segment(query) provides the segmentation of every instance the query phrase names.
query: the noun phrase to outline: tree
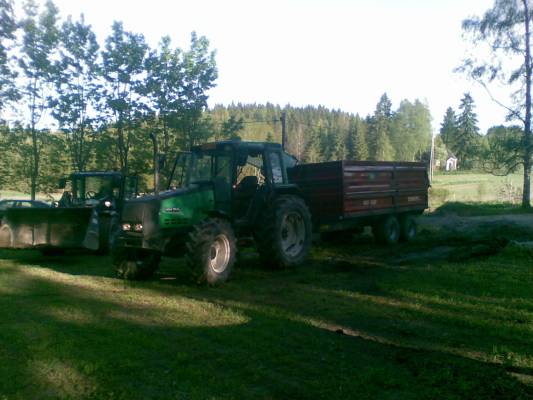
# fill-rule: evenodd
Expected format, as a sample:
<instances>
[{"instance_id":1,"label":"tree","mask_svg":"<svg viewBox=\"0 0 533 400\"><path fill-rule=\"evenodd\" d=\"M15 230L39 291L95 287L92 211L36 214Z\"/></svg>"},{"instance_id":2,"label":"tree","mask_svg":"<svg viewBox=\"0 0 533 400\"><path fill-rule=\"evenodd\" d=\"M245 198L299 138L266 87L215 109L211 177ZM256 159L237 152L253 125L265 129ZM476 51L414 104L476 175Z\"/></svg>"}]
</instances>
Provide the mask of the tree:
<instances>
[{"instance_id":1,"label":"tree","mask_svg":"<svg viewBox=\"0 0 533 400\"><path fill-rule=\"evenodd\" d=\"M392 115L392 104L386 93L383 94L378 103L374 115L369 120L370 128L368 137L369 151L369 158L372 160L392 160L393 156L393 149L390 142L390 138Z\"/></svg>"},{"instance_id":2,"label":"tree","mask_svg":"<svg viewBox=\"0 0 533 400\"><path fill-rule=\"evenodd\" d=\"M462 99L459 108L461 111L457 118L457 129L455 138L451 143L451 148L459 160L460 165L462 165L464 169L470 169L473 167L478 155L478 149L480 142L479 128L477 126L477 116L474 110L475 106L474 101L470 94L466 93Z\"/></svg>"},{"instance_id":3,"label":"tree","mask_svg":"<svg viewBox=\"0 0 533 400\"><path fill-rule=\"evenodd\" d=\"M59 32L57 27L58 11L52 1L47 1L41 14L36 3L31 0L24 4L25 17L21 23L23 32L22 45L19 57L19 65L24 77L24 83L20 91L21 95L28 107L29 114L28 129L31 140L31 152L32 156L30 169L31 189L31 198L35 199L38 183L40 160L41 142L37 125L47 107L47 92L49 88L53 73L52 59L56 49L59 36Z\"/></svg>"},{"instance_id":4,"label":"tree","mask_svg":"<svg viewBox=\"0 0 533 400\"><path fill-rule=\"evenodd\" d=\"M531 28L533 11L529 0L495 0L493 6L485 12L483 16L470 18L463 21L463 30L468 34L475 45L485 42L490 48L491 56L486 59L478 60L471 58L465 60L463 64L458 70L464 72L485 87L493 99L508 111L508 119L521 121L523 125L522 139L517 145L517 151L522 155L515 165L509 165L507 170L512 171L518 165L523 165L523 188L522 207L531 208L531 184L530 180L533 150L532 146L531 115L532 100L531 96L533 67L531 53ZM508 106L493 97L488 89L488 85L495 81L502 82L515 90L512 98L513 104Z\"/></svg>"},{"instance_id":5,"label":"tree","mask_svg":"<svg viewBox=\"0 0 533 400\"><path fill-rule=\"evenodd\" d=\"M443 121L441 124L440 132L440 136L443 143L447 146L451 146L451 142L452 144L455 139L456 141L457 133L457 118L454 110L449 106L444 116Z\"/></svg>"},{"instance_id":6,"label":"tree","mask_svg":"<svg viewBox=\"0 0 533 400\"><path fill-rule=\"evenodd\" d=\"M428 106L417 100L413 103L407 100L403 100L393 117L393 127L390 133L391 140L394 145L395 160L409 161L420 160L425 152L430 148L431 138L431 117Z\"/></svg>"},{"instance_id":7,"label":"tree","mask_svg":"<svg viewBox=\"0 0 533 400\"><path fill-rule=\"evenodd\" d=\"M63 23L60 35L60 57L55 63L55 72L54 81L56 89L56 95L50 98L50 105L52 109L52 115L58 122L60 127L66 135L67 143L73 167L79 171L84 171L91 155L90 141L87 136L94 133L94 125L96 120L95 113L100 96L101 86L98 81L98 54L99 47L90 25L86 25L82 14L80 20L73 23L70 17Z\"/></svg>"},{"instance_id":8,"label":"tree","mask_svg":"<svg viewBox=\"0 0 533 400\"><path fill-rule=\"evenodd\" d=\"M105 81L104 93L106 108L108 112L108 117L113 123L113 127L117 137L116 144L121 169L124 173L128 173L129 165L129 153L132 145L134 130L139 123L140 116L144 109L141 97L144 68L144 61L148 48L143 35L124 31L122 23L115 21L112 26L112 33L106 38L105 49L102 54L103 62L103 69L102 74Z\"/></svg>"},{"instance_id":9,"label":"tree","mask_svg":"<svg viewBox=\"0 0 533 400\"><path fill-rule=\"evenodd\" d=\"M514 172L518 167L523 156L521 149L521 142L523 138L523 134L522 129L518 126L505 126L501 125L491 127L487 132L486 138L486 143L483 149L482 160L484 169L496 175L506 175L510 172Z\"/></svg>"},{"instance_id":10,"label":"tree","mask_svg":"<svg viewBox=\"0 0 533 400\"><path fill-rule=\"evenodd\" d=\"M220 137L227 139L233 139L238 137L237 133L243 130L244 126L244 122L243 118L237 118L234 116L230 116L227 120L222 123L221 132Z\"/></svg>"},{"instance_id":11,"label":"tree","mask_svg":"<svg viewBox=\"0 0 533 400\"><path fill-rule=\"evenodd\" d=\"M12 0L0 0L0 79L0 113L7 103L18 98L18 93L15 84L16 72L11 68L10 64L9 51L12 43L15 38L15 33L17 26L13 10L13 4Z\"/></svg>"},{"instance_id":12,"label":"tree","mask_svg":"<svg viewBox=\"0 0 533 400\"><path fill-rule=\"evenodd\" d=\"M366 160L368 157L368 149L366 139L366 126L360 116L356 115L351 121L349 130L346 139L347 158L354 160Z\"/></svg>"},{"instance_id":13,"label":"tree","mask_svg":"<svg viewBox=\"0 0 533 400\"><path fill-rule=\"evenodd\" d=\"M183 90L184 70L183 71L182 52L180 49L173 49L170 47L171 41L170 37L166 36L161 39L159 48L150 51L145 61L145 69L147 74L143 88L144 94L148 97L153 131L162 134L163 138L160 151L165 156L169 156L169 152L171 148L175 143L175 138L171 136L170 125L174 115L181 107L181 98Z\"/></svg>"},{"instance_id":14,"label":"tree","mask_svg":"<svg viewBox=\"0 0 533 400\"><path fill-rule=\"evenodd\" d=\"M218 75L215 59L215 52L209 50L209 41L203 36L198 37L194 31L191 35L190 45L190 49L183 53L183 85L181 88L179 109L178 112L172 114L172 127L177 130L181 137L179 141L180 147L185 148L189 148L208 139L213 134L207 129L210 122L204 118L203 112L207 109L208 90L215 86L215 81Z\"/></svg>"}]
</instances>

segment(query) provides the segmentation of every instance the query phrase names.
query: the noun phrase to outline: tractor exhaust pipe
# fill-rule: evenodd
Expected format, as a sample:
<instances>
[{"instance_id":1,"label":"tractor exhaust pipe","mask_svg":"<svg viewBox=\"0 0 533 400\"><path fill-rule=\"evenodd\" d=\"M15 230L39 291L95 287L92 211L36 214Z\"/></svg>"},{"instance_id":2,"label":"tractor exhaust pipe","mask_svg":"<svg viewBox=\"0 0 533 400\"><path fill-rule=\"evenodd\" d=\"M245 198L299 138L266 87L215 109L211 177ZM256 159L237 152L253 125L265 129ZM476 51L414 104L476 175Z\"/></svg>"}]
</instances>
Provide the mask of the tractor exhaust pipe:
<instances>
[{"instance_id":1,"label":"tractor exhaust pipe","mask_svg":"<svg viewBox=\"0 0 533 400\"><path fill-rule=\"evenodd\" d=\"M159 153L157 135L153 132L149 134L151 139L152 139L153 147L153 157L154 179L154 194L158 195L159 189L159 164L158 155Z\"/></svg>"}]
</instances>

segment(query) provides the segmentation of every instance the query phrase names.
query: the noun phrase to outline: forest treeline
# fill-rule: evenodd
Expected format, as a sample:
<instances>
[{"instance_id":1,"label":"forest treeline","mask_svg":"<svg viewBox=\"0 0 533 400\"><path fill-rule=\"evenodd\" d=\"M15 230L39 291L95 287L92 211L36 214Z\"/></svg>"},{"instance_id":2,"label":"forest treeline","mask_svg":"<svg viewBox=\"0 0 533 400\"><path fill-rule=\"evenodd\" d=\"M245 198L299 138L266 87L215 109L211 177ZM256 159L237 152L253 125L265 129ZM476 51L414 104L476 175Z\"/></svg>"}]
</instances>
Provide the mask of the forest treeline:
<instances>
[{"instance_id":1,"label":"forest treeline","mask_svg":"<svg viewBox=\"0 0 533 400\"><path fill-rule=\"evenodd\" d=\"M385 93L377 102L374 113L364 116L319 106L296 107L267 104L240 104L208 106L208 92L215 86L218 75L214 51L205 37L192 33L188 49L176 48L169 37L163 37L155 48L150 47L142 34L125 30L122 23L115 22L108 37L101 44L84 17L60 19L59 11L51 0L40 7L31 0L24 3L22 15L16 15L12 0L0 0L1 29L0 34L0 188L32 193L54 191L58 179L74 171L97 170L120 170L143 177L145 188L151 187L152 155L151 132L157 136L159 143L159 157L169 164L177 152L206 141L239 137L245 140L281 141L281 115L285 112L288 136L287 150L302 162L315 162L341 159L429 161L432 130L428 104L419 100L402 100L394 110L390 99ZM473 99L466 93L457 113L451 107L446 113L436 145L436 155L445 159L450 151L457 154L461 168L478 168L481 151L500 144L497 139L493 144L479 134ZM495 138L515 135L504 126L492 131Z\"/></svg>"}]
</instances>

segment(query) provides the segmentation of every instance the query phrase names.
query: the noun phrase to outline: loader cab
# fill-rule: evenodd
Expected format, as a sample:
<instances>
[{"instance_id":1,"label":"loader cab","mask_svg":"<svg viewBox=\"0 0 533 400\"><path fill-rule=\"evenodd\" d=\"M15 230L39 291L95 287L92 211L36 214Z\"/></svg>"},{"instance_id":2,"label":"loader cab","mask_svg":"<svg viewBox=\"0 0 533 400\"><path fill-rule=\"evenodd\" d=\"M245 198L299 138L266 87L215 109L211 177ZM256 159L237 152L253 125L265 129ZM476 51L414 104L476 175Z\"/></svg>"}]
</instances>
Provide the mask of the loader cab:
<instances>
[{"instance_id":1,"label":"loader cab","mask_svg":"<svg viewBox=\"0 0 533 400\"><path fill-rule=\"evenodd\" d=\"M59 203L59 207L94 207L103 204L108 208L116 208L118 203L125 199L131 198L135 196L137 192L138 181L136 176L128 177L124 179L122 173L118 172L80 172L72 174L68 179L61 179L59 187L65 189Z\"/></svg>"}]
</instances>

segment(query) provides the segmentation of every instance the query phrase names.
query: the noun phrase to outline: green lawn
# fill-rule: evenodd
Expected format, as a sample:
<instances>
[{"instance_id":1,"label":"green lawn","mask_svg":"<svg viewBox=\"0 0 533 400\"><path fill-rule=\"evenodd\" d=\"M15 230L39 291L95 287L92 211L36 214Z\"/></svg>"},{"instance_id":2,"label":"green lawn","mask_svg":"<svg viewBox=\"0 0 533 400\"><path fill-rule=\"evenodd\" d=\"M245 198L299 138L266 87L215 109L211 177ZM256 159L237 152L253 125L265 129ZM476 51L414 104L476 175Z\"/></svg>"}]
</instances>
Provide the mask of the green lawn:
<instances>
[{"instance_id":1,"label":"green lawn","mask_svg":"<svg viewBox=\"0 0 533 400\"><path fill-rule=\"evenodd\" d=\"M453 202L510 202L517 201L521 196L523 178L523 174L512 174L505 177L501 177L483 173L466 173L459 172L455 173L439 173L435 175L432 184L433 198L433 202L432 206L437 206L446 201Z\"/></svg>"},{"instance_id":2,"label":"green lawn","mask_svg":"<svg viewBox=\"0 0 533 400\"><path fill-rule=\"evenodd\" d=\"M107 258L79 253L44 259L37 252L0 250L0 399L310 399L533 399L533 260L530 252L510 247L493 256L455 262L419 259L409 262L397 262L400 255L446 245L423 235L418 243L382 249L363 236L353 245L316 247L308 264L293 270L272 272L261 269L253 252L244 254L230 282L218 288L201 288L191 283L181 260L166 259L155 280L128 284L114 278Z\"/></svg>"}]
</instances>

